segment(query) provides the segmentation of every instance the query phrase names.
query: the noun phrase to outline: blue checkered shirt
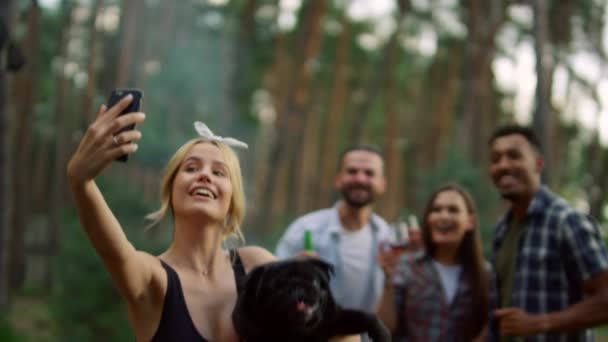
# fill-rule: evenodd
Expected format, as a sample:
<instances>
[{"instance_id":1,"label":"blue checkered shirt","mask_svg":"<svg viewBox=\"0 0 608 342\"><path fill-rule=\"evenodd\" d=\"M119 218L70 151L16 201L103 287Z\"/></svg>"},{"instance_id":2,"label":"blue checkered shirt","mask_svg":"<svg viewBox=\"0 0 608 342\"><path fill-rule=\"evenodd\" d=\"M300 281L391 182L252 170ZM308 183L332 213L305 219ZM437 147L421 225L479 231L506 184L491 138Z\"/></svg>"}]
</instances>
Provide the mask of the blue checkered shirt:
<instances>
[{"instance_id":1,"label":"blue checkered shirt","mask_svg":"<svg viewBox=\"0 0 608 342\"><path fill-rule=\"evenodd\" d=\"M601 272L608 271L608 253L601 236L599 226L594 219L575 210L562 199L543 186L535 195L522 222L526 228L521 238L516 256L515 271L511 296L511 305L533 314L545 313L563 310L583 299L583 282ZM519 341L593 341L592 330L583 330L572 333L559 333L541 334L516 340ZM511 220L511 214L509 211L499 222L495 231L492 260L493 269L496 270L496 254L500 250L502 242ZM490 298L492 313L499 301L499 288L500 276L493 272ZM498 341L498 321L491 316L489 341Z\"/></svg>"}]
</instances>

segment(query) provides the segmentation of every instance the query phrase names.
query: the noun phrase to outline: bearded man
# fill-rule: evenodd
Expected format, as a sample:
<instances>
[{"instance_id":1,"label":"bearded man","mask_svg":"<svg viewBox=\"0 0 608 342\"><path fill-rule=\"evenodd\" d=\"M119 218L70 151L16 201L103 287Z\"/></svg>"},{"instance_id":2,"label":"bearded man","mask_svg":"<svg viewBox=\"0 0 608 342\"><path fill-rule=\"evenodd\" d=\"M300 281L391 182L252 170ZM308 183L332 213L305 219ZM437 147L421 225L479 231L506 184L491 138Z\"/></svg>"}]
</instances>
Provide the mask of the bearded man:
<instances>
[{"instance_id":1,"label":"bearded man","mask_svg":"<svg viewBox=\"0 0 608 342\"><path fill-rule=\"evenodd\" d=\"M393 231L381 217L373 213L373 205L375 198L386 191L386 182L384 174L384 160L381 152L377 148L367 145L357 145L346 149L341 155L335 186L342 198L332 207L313 212L298 218L290 224L277 246L276 255L281 259L302 255L315 256L333 265L336 273L331 283L331 289L337 303L346 308L375 312L379 304L384 287L385 277L377 262L378 249L381 243L394 240ZM313 251L305 249L305 239L312 240Z\"/></svg>"}]
</instances>

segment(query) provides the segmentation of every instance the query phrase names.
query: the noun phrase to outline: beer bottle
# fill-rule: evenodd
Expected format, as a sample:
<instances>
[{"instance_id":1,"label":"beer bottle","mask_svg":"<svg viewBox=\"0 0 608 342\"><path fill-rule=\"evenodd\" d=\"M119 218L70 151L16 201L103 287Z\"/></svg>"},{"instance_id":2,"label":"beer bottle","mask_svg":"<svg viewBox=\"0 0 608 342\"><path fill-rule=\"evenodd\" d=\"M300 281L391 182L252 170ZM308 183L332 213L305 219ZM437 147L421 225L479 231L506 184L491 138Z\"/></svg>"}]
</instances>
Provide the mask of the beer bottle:
<instances>
[{"instance_id":1,"label":"beer bottle","mask_svg":"<svg viewBox=\"0 0 608 342\"><path fill-rule=\"evenodd\" d=\"M313 252L314 251L314 247L312 238L312 234L311 230L307 229L304 234L304 249L307 251Z\"/></svg>"}]
</instances>

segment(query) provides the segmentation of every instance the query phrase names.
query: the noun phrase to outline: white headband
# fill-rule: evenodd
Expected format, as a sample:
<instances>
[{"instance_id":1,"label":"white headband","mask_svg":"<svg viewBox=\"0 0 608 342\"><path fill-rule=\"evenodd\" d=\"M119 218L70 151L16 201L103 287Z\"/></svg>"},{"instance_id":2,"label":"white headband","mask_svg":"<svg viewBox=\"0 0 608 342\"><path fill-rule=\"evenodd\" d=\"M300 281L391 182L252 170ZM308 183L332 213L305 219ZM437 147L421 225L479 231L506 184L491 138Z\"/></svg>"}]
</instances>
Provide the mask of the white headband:
<instances>
[{"instance_id":1,"label":"white headband","mask_svg":"<svg viewBox=\"0 0 608 342\"><path fill-rule=\"evenodd\" d=\"M194 122L194 127L198 134L203 138L210 141L220 142L230 146L247 149L248 145L245 143L236 139L229 137L223 137L215 135L213 133L205 124L199 121Z\"/></svg>"}]
</instances>

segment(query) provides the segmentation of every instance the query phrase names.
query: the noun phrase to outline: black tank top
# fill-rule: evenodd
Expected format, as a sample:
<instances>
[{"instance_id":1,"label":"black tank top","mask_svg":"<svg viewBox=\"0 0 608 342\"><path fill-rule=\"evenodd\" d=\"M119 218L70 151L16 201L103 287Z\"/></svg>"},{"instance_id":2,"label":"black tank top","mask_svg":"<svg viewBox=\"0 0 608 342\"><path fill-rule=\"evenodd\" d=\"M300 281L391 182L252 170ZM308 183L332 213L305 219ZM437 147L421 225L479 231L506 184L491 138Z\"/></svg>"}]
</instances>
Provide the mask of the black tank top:
<instances>
[{"instance_id":1,"label":"black tank top","mask_svg":"<svg viewBox=\"0 0 608 342\"><path fill-rule=\"evenodd\" d=\"M164 300L164 304L159 325L155 334L151 342L181 341L186 342L209 342L197 330L189 314L185 301L180 281L178 275L175 270L163 261L160 261L167 274L167 288ZM232 262L237 291L239 294L245 275L245 271L239 253L234 250L229 250Z\"/></svg>"}]
</instances>

